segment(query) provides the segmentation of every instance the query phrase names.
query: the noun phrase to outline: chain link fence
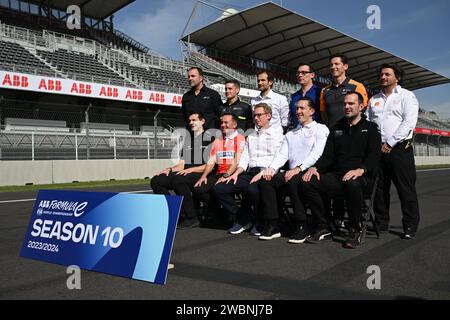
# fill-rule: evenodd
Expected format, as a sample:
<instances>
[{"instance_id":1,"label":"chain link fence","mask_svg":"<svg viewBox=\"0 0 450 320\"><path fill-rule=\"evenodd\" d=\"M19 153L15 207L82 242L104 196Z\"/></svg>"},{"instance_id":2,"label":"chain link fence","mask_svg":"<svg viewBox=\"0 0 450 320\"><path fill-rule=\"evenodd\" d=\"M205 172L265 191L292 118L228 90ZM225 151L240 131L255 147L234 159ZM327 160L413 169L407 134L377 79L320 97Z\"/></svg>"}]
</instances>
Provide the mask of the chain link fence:
<instances>
[{"instance_id":1,"label":"chain link fence","mask_svg":"<svg viewBox=\"0 0 450 320\"><path fill-rule=\"evenodd\" d=\"M9 106L12 101L3 98L0 102L0 160L58 160L99 159L153 159L170 158L174 149L179 150L181 138L173 134L175 128L183 124L181 116L173 112L165 112L154 110L145 110L109 108L90 105L67 105L51 103L33 103L31 107L28 101L22 103L14 99L14 107Z\"/></svg>"},{"instance_id":2,"label":"chain link fence","mask_svg":"<svg viewBox=\"0 0 450 320\"><path fill-rule=\"evenodd\" d=\"M450 137L435 135L415 134L413 140L414 152L415 156L450 156Z\"/></svg>"}]
</instances>

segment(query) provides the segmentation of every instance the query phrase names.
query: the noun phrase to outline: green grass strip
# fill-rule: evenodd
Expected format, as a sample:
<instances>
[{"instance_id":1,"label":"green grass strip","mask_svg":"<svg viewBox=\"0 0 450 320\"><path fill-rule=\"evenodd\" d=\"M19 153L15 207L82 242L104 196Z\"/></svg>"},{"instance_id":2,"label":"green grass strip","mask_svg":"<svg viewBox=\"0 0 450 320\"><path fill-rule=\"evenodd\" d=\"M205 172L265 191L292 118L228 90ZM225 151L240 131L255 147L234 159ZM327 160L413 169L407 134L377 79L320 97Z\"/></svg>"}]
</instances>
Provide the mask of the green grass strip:
<instances>
[{"instance_id":1,"label":"green grass strip","mask_svg":"<svg viewBox=\"0 0 450 320\"><path fill-rule=\"evenodd\" d=\"M44 189L75 189L84 188L107 187L121 186L138 185L142 185L149 184L150 179L134 179L130 180L117 180L101 181L79 182L56 184L35 185L13 186L4 186L0 187L0 192L17 192L34 191Z\"/></svg>"}]
</instances>

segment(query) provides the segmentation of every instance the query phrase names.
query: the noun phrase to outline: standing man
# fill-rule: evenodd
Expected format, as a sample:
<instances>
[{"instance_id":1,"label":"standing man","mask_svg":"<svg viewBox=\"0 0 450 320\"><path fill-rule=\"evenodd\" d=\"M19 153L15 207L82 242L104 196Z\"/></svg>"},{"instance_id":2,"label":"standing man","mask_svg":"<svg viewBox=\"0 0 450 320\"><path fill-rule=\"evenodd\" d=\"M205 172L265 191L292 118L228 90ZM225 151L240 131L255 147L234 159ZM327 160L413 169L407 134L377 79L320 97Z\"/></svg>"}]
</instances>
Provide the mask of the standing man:
<instances>
[{"instance_id":1,"label":"standing man","mask_svg":"<svg viewBox=\"0 0 450 320\"><path fill-rule=\"evenodd\" d=\"M252 116L252 109L250 105L246 103L241 101L238 96L240 89L240 82L234 79L226 80L225 87L225 94L227 99L224 103L222 109L222 113L232 113L236 115L238 119L238 129L242 129L245 133L246 130L254 127Z\"/></svg>"},{"instance_id":2,"label":"standing man","mask_svg":"<svg viewBox=\"0 0 450 320\"><path fill-rule=\"evenodd\" d=\"M320 97L320 109L323 122L330 128L334 126L338 120L340 120L344 115L342 106L344 101L345 94L348 92L359 92L363 97L364 101L363 104L365 109L368 101L368 96L365 87L360 83L347 77L346 73L349 67L347 57L341 54L335 54L329 58L330 66L330 71L333 81L331 84L323 88Z\"/></svg>"},{"instance_id":3,"label":"standing man","mask_svg":"<svg viewBox=\"0 0 450 320\"><path fill-rule=\"evenodd\" d=\"M258 104L262 102L267 104L271 107L272 113L272 117L269 125L284 133L286 132L289 124L289 105L287 101L286 97L280 94L273 92L272 89L274 79L273 75L269 72L264 70L257 73L257 78L258 88L261 94L251 100L252 108L253 108Z\"/></svg>"},{"instance_id":4,"label":"standing man","mask_svg":"<svg viewBox=\"0 0 450 320\"><path fill-rule=\"evenodd\" d=\"M260 103L255 106L254 111L255 122L257 130L252 132L247 138L242 156L235 172L230 176L220 180L219 182L213 189L214 194L228 215L237 222L227 231L231 234L238 234L254 226L251 231L251 235L260 235L260 231L257 226L259 215L259 190L257 182L261 176L261 172L268 167L273 160L279 149L283 140L283 136L277 127L270 126L272 111L269 105L265 103ZM234 196L237 193L243 193L243 198L241 207L237 206ZM252 210L254 225L252 222Z\"/></svg>"},{"instance_id":5,"label":"standing man","mask_svg":"<svg viewBox=\"0 0 450 320\"><path fill-rule=\"evenodd\" d=\"M192 228L198 226L199 222L191 193L195 183L200 177L205 168L205 153L207 153L209 142L203 138L204 129L203 128L205 121L203 117L197 113L193 113L189 115L189 123L191 131L185 138L182 150L181 159L177 165L167 168L155 174L151 181L151 185L152 189L155 194L161 194L170 195L169 190L174 190L177 195L183 195L183 201L180 214L184 219L179 223L178 228L183 229Z\"/></svg>"},{"instance_id":6,"label":"standing man","mask_svg":"<svg viewBox=\"0 0 450 320\"><path fill-rule=\"evenodd\" d=\"M202 114L205 119L205 130L218 127L217 126L216 122L220 117L222 101L219 93L209 88L204 85L204 78L202 69L195 67L191 67L188 71L188 79L191 89L183 95L181 108L183 117L187 128L189 128L188 117L189 113L196 112Z\"/></svg>"},{"instance_id":7,"label":"standing man","mask_svg":"<svg viewBox=\"0 0 450 320\"><path fill-rule=\"evenodd\" d=\"M303 243L310 234L308 230L306 212L299 195L299 184L302 176L305 171L315 164L322 154L329 134L329 130L325 125L320 124L313 120L315 109L314 103L312 99L308 97L302 97L297 102L297 107L296 111L299 124L294 130L288 132L285 136L281 147L275 158L268 168L262 174L263 178L259 183L263 213L264 213L265 227L260 239L265 240L271 240L274 234L279 234L278 225L279 215L277 201L277 193L284 190L290 198L293 208L294 213L293 220L295 230L288 242L293 243ZM287 160L289 164L289 170L276 173L286 162Z\"/></svg>"},{"instance_id":8,"label":"standing man","mask_svg":"<svg viewBox=\"0 0 450 320\"><path fill-rule=\"evenodd\" d=\"M316 223L316 227L311 236L307 238L308 242L316 243L331 235L326 218L325 204L323 198L335 192L343 193L347 204L349 219L349 234L343 245L347 248L356 248L360 243L363 194L363 189L369 185L368 178L377 168L381 152L381 138L376 124L366 120L365 116L361 114L364 104L363 96L356 92L350 92L345 95L344 102L344 116L330 131L323 154L314 166L309 168L302 178L300 188L308 203Z\"/></svg>"},{"instance_id":9,"label":"standing man","mask_svg":"<svg viewBox=\"0 0 450 320\"><path fill-rule=\"evenodd\" d=\"M357 92L363 96L363 111L367 107L368 97L365 87L360 83L347 77L346 74L349 67L347 56L340 54L336 54L329 57L330 71L333 83L323 88L320 97L320 110L323 123L327 125L330 130L344 115L343 106L345 94L349 92ZM333 220L338 232L344 225L344 202L341 200L333 200ZM327 206L330 207L331 203Z\"/></svg>"},{"instance_id":10,"label":"standing man","mask_svg":"<svg viewBox=\"0 0 450 320\"><path fill-rule=\"evenodd\" d=\"M401 72L394 64L382 64L380 71L380 80L381 92L371 98L367 111L368 119L378 124L382 139L382 153L380 165L382 173L382 178L377 191L375 206L376 219L381 231L387 231L389 224L390 190L391 181L393 181L398 193L401 202L402 218L405 239L413 239L417 230L420 218L417 194L415 189L416 173L412 141L413 132L417 122L419 106L418 101L413 93L403 88L398 84L401 80Z\"/></svg>"},{"instance_id":11,"label":"standing man","mask_svg":"<svg viewBox=\"0 0 450 320\"><path fill-rule=\"evenodd\" d=\"M321 124L321 119L319 107L320 107L320 100L321 88L316 85L313 81L315 77L315 73L311 66L307 64L299 64L296 74L299 85L300 83L300 88L298 91L291 95L290 105L290 117L295 129L299 124L297 112L297 102L300 98L304 97L308 97L312 100L314 105L315 111L313 115L313 120Z\"/></svg>"}]
</instances>

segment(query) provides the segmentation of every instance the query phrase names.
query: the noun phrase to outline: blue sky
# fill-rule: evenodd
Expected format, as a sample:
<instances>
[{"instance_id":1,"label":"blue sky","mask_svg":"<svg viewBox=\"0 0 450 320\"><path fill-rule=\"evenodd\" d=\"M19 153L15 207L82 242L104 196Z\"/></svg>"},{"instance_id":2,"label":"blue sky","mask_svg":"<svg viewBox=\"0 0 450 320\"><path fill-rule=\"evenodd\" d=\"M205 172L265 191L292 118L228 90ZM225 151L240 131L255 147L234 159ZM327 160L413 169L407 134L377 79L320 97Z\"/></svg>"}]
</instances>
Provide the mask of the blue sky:
<instances>
[{"instance_id":1,"label":"blue sky","mask_svg":"<svg viewBox=\"0 0 450 320\"><path fill-rule=\"evenodd\" d=\"M272 1L289 9L363 41L376 46L450 78L450 1L446 0L400 0L396 1L380 0L294 0ZM178 41L195 4L195 0L138 0L115 14L115 27L158 52L175 59L181 60L181 49ZM450 118L450 84L446 84L414 91L424 109L436 111L441 117ZM211 22L222 14L217 10L199 3L197 12L192 20L191 31ZM249 0L227 0L205 1L221 8L233 8L240 10L266 2ZM365 22L369 16L366 12L368 5L378 5L381 10L381 30L368 30Z\"/></svg>"}]
</instances>

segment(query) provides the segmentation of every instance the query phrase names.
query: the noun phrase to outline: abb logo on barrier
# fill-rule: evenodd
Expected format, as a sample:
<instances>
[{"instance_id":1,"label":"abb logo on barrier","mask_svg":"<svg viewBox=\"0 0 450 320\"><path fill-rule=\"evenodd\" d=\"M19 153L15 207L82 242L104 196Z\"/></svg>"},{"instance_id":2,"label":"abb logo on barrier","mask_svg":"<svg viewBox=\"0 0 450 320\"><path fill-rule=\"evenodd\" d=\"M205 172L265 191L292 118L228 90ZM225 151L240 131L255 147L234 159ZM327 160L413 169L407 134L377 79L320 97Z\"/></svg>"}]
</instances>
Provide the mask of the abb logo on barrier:
<instances>
[{"instance_id":1,"label":"abb logo on barrier","mask_svg":"<svg viewBox=\"0 0 450 320\"><path fill-rule=\"evenodd\" d=\"M133 101L148 104L156 104L181 107L182 101L182 95L168 92L158 92L140 89L133 89L109 85L76 81L69 79L52 78L33 75L29 75L6 72L0 70L0 88L23 90L38 92L63 94L67 95L86 96L96 98L112 99L122 101Z\"/></svg>"},{"instance_id":2,"label":"abb logo on barrier","mask_svg":"<svg viewBox=\"0 0 450 320\"><path fill-rule=\"evenodd\" d=\"M99 95L105 97L112 97L117 98L119 94L119 93L117 88L105 87L103 85L100 91Z\"/></svg>"},{"instance_id":3,"label":"abb logo on barrier","mask_svg":"<svg viewBox=\"0 0 450 320\"><path fill-rule=\"evenodd\" d=\"M14 87L27 88L29 85L29 80L27 76L22 76L14 75L11 77L10 75L6 74L2 81L2 85L4 86L6 85Z\"/></svg>"},{"instance_id":4,"label":"abb logo on barrier","mask_svg":"<svg viewBox=\"0 0 450 320\"><path fill-rule=\"evenodd\" d=\"M138 90L127 90L126 97L124 98L128 99L141 101L142 99L143 101L143 95L142 91Z\"/></svg>"},{"instance_id":5,"label":"abb logo on barrier","mask_svg":"<svg viewBox=\"0 0 450 320\"><path fill-rule=\"evenodd\" d=\"M88 84L78 83L80 84L74 83L73 84L71 89L71 93L74 93L86 95L91 95L92 93L92 86Z\"/></svg>"},{"instance_id":6,"label":"abb logo on barrier","mask_svg":"<svg viewBox=\"0 0 450 320\"><path fill-rule=\"evenodd\" d=\"M149 99L150 102L157 102L164 103L165 101L165 95L163 94L155 93L151 93Z\"/></svg>"},{"instance_id":7,"label":"abb logo on barrier","mask_svg":"<svg viewBox=\"0 0 450 320\"><path fill-rule=\"evenodd\" d=\"M177 105L181 105L182 103L182 96L178 95L180 96L174 96L172 100L172 104Z\"/></svg>"},{"instance_id":8,"label":"abb logo on barrier","mask_svg":"<svg viewBox=\"0 0 450 320\"><path fill-rule=\"evenodd\" d=\"M60 91L62 90L62 86L61 81L57 80L48 80L42 79L39 84L39 85L38 89L41 90L42 89L52 91Z\"/></svg>"}]
</instances>

